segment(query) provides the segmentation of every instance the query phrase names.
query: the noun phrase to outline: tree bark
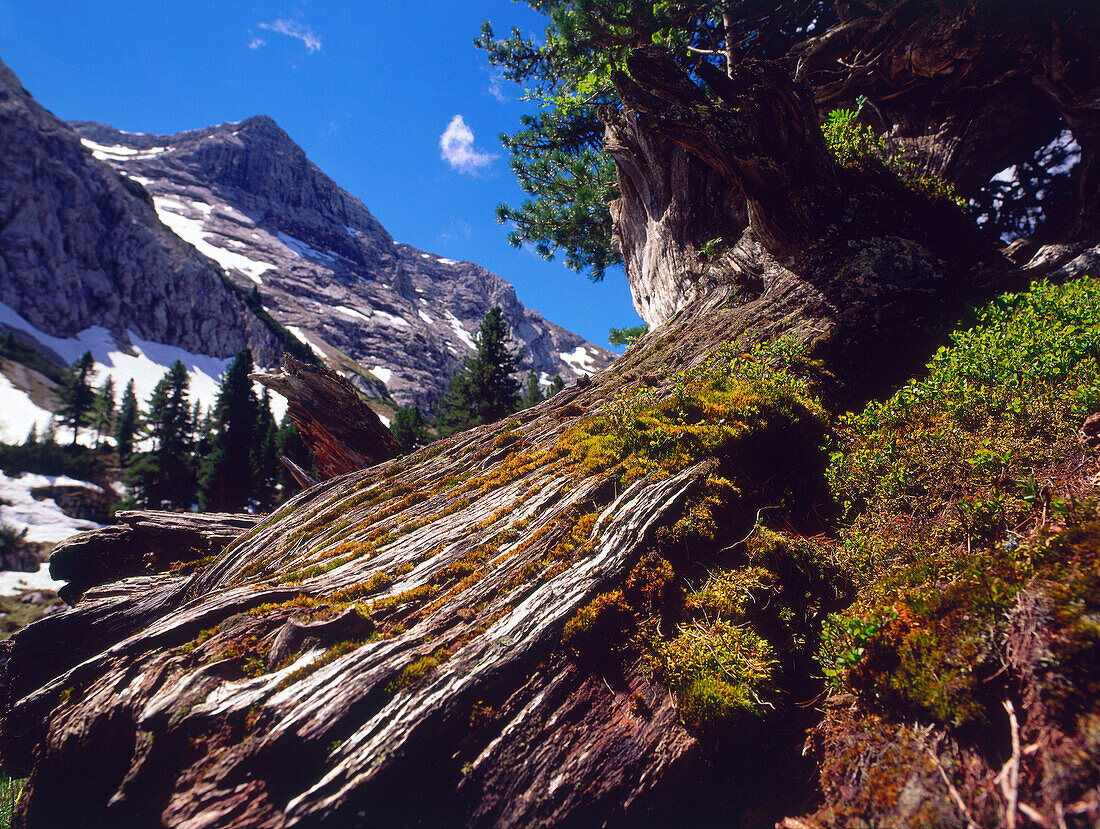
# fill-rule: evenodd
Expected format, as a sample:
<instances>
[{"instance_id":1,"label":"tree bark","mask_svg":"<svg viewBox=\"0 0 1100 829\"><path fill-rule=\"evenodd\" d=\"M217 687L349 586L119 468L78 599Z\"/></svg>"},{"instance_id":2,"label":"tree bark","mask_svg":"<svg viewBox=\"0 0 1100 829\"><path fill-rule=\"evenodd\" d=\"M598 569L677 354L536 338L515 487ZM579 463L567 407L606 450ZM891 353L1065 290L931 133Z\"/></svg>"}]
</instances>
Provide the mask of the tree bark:
<instances>
[{"instance_id":1,"label":"tree bark","mask_svg":"<svg viewBox=\"0 0 1100 829\"><path fill-rule=\"evenodd\" d=\"M325 479L364 468L397 456L401 451L397 441L371 408L365 404L351 383L327 368L307 364L285 354L283 371L278 375L254 374L250 377L286 397L289 402L287 413L298 427L300 435L312 453L316 467Z\"/></svg>"},{"instance_id":2,"label":"tree bark","mask_svg":"<svg viewBox=\"0 0 1100 829\"><path fill-rule=\"evenodd\" d=\"M664 557L680 586L727 562L745 563L743 546L765 507L794 492L805 507L789 518L810 524L813 505L827 509L819 430L781 420L762 422L751 438L632 480L586 460L595 424L605 424L612 444L625 399L671 400L687 381L675 373L698 366L727 343L735 354L780 335L805 345L827 405L842 407L888 389L934 349L962 303L1008 278L961 229L965 224L924 205L924 218L883 180L847 180L824 164L817 130L806 133L806 103L766 66L728 82L717 104L647 51L618 82L639 109L608 125L621 140L622 221L645 216L645 228L620 227L620 237L634 245L661 231L669 259L708 276L693 300L601 374L501 423L476 428L406 456L321 481L186 579L164 574L95 588L72 610L30 626L0 646L0 760L12 773L30 772L14 821L20 827L144 825L246 827L385 825L411 826L668 825L689 802L698 821L723 824L780 818L809 795L801 744L815 711L781 703L817 694L802 672L783 672L766 728L740 723L717 735L689 728L642 645L626 636L575 647L563 640L564 627L600 595L624 589L640 564ZM739 190L753 207L706 217L706 233L737 234L731 249L707 263L696 254L708 239L692 233L693 198L709 192L708 206L733 204ZM333 406L299 404L305 433L324 418L322 445L358 446L353 423L333 423ZM708 490L724 481L713 537L679 536ZM626 622L669 635L682 617L637 608ZM808 205L850 205L848 221L815 219ZM703 409L699 416L721 424L744 413ZM750 88L755 82L773 91L781 105Z\"/></svg>"}]
</instances>

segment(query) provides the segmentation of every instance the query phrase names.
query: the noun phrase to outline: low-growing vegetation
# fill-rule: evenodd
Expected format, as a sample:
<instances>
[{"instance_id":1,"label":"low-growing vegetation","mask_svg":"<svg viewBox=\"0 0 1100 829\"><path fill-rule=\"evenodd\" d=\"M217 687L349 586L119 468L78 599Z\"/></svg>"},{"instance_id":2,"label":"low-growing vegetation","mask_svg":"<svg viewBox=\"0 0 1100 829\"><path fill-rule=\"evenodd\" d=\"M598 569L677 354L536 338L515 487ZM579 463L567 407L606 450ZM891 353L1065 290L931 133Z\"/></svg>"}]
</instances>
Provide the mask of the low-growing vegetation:
<instances>
[{"instance_id":1,"label":"low-growing vegetation","mask_svg":"<svg viewBox=\"0 0 1100 829\"><path fill-rule=\"evenodd\" d=\"M929 718L948 726L981 725L998 715L1003 641L1010 612L1026 587L1041 584L1057 618L1065 618L1074 652L1091 652L1093 636L1084 595L1096 578L1095 510L1074 501L1072 476L1081 456L1076 434L1085 417L1100 408L1100 285L1089 278L1058 285L1036 283L1025 293L1002 296L975 314L972 328L961 332L933 358L926 377L910 382L890 399L840 421L828 478L847 518L840 538L850 574L861 587L857 602L827 623L820 659L827 681L897 711Z\"/></svg>"}]
</instances>

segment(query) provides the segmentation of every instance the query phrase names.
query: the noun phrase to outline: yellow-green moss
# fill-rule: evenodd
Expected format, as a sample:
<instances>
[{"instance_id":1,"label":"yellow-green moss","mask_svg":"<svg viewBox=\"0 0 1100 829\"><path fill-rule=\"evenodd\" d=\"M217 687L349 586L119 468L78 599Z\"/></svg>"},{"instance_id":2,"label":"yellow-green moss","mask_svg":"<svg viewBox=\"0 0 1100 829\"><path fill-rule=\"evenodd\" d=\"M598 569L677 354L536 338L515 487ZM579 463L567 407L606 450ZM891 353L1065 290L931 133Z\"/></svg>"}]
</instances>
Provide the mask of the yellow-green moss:
<instances>
[{"instance_id":1,"label":"yellow-green moss","mask_svg":"<svg viewBox=\"0 0 1100 829\"><path fill-rule=\"evenodd\" d=\"M691 727L705 727L730 721L745 715L760 719L765 715L777 664L772 646L752 629L720 620L709 625L696 621L680 625L676 637L670 641L657 640L654 648L657 671L677 694L682 720Z\"/></svg>"},{"instance_id":2,"label":"yellow-green moss","mask_svg":"<svg viewBox=\"0 0 1100 829\"><path fill-rule=\"evenodd\" d=\"M385 686L385 694L392 696L399 691L412 685L427 675L451 657L451 652L444 648L439 648L429 655L421 657L411 664L405 667L397 677Z\"/></svg>"},{"instance_id":3,"label":"yellow-green moss","mask_svg":"<svg viewBox=\"0 0 1100 829\"><path fill-rule=\"evenodd\" d=\"M562 636L562 642L575 648L582 648L593 643L598 643L602 647L617 645L632 623L632 615L621 590L615 590L597 595L592 601L578 611L565 625Z\"/></svg>"},{"instance_id":4,"label":"yellow-green moss","mask_svg":"<svg viewBox=\"0 0 1100 829\"><path fill-rule=\"evenodd\" d=\"M752 353L736 355L728 347L698 366L674 377L671 393L660 399L651 390L621 394L606 404L599 414L584 419L564 435L559 443L568 450L574 474L584 477L612 470L624 485L650 474L672 474L704 458L728 456L740 451L743 462L751 465L753 448L749 440L769 431L783 432L793 444L819 433L824 415L809 393L806 380L792 369L803 359L801 350L784 340L753 348Z\"/></svg>"}]
</instances>

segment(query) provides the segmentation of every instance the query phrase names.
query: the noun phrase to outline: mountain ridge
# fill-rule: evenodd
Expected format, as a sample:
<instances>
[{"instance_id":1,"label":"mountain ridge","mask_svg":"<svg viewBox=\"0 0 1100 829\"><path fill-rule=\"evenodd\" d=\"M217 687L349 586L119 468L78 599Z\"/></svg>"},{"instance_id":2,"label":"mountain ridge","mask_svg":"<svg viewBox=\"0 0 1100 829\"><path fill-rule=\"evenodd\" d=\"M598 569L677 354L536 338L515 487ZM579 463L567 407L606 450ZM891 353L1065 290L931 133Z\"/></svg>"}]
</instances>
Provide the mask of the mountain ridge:
<instances>
[{"instance_id":1,"label":"mountain ridge","mask_svg":"<svg viewBox=\"0 0 1100 829\"><path fill-rule=\"evenodd\" d=\"M220 264L237 286L257 292L266 311L353 379L368 396L378 394L372 378L383 381L397 402L431 408L441 396L452 373L473 350L477 324L491 306L500 305L512 330L513 346L523 350L519 369L536 371L545 386L556 373L571 382L609 363L615 355L552 323L520 302L511 283L478 265L449 259L395 241L364 204L325 175L269 116L256 117L169 135L135 134L90 121L71 124L91 154L149 192L162 222Z\"/></svg>"}]
</instances>

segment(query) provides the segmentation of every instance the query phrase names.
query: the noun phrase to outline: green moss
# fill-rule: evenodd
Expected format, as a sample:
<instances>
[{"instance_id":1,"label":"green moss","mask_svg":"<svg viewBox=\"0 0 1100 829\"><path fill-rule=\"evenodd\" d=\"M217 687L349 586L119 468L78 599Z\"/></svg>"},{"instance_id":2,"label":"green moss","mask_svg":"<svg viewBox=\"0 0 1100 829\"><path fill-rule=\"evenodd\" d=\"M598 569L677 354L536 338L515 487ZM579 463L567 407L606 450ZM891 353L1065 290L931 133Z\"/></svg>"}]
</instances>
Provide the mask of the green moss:
<instances>
[{"instance_id":1,"label":"green moss","mask_svg":"<svg viewBox=\"0 0 1100 829\"><path fill-rule=\"evenodd\" d=\"M682 719L687 725L698 728L734 721L743 716L762 718L771 704L767 700L778 665L773 648L753 630L722 621L707 625L698 621L680 625L676 637L669 642L659 641L655 645L656 667L677 695Z\"/></svg>"},{"instance_id":2,"label":"green moss","mask_svg":"<svg viewBox=\"0 0 1100 829\"><path fill-rule=\"evenodd\" d=\"M390 696L394 695L402 689L409 687L430 673L437 667L451 657L450 650L439 648L431 654L420 658L404 668L400 674L385 686L385 693Z\"/></svg>"},{"instance_id":3,"label":"green moss","mask_svg":"<svg viewBox=\"0 0 1100 829\"><path fill-rule=\"evenodd\" d=\"M598 643L600 647L612 646L624 638L625 633L632 625L632 614L620 589L600 594L578 611L565 625L562 636L563 643L577 649L581 649Z\"/></svg>"},{"instance_id":4,"label":"green moss","mask_svg":"<svg viewBox=\"0 0 1100 829\"><path fill-rule=\"evenodd\" d=\"M648 391L621 394L606 404L600 413L583 420L565 434L559 443L568 450L575 475L592 475L612 470L625 486L643 476L673 474L700 460L737 454L740 462L752 466L755 440L765 433L782 432L789 444L816 443L824 415L810 394L807 381L797 370L806 362L803 351L788 340L783 340L756 347L749 354L737 354L728 346L694 369L674 376L671 393L663 399Z\"/></svg>"},{"instance_id":5,"label":"green moss","mask_svg":"<svg viewBox=\"0 0 1100 829\"><path fill-rule=\"evenodd\" d=\"M341 602L351 602L366 597L387 587L393 583L393 576L384 572L377 572L363 582L349 587L332 595L331 600Z\"/></svg>"},{"instance_id":6,"label":"green moss","mask_svg":"<svg viewBox=\"0 0 1100 829\"><path fill-rule=\"evenodd\" d=\"M319 657L312 662L293 671L281 680L278 688L283 689L308 676L344 655L353 651L365 644L367 640L361 639L353 639L336 644L330 647Z\"/></svg>"}]
</instances>

